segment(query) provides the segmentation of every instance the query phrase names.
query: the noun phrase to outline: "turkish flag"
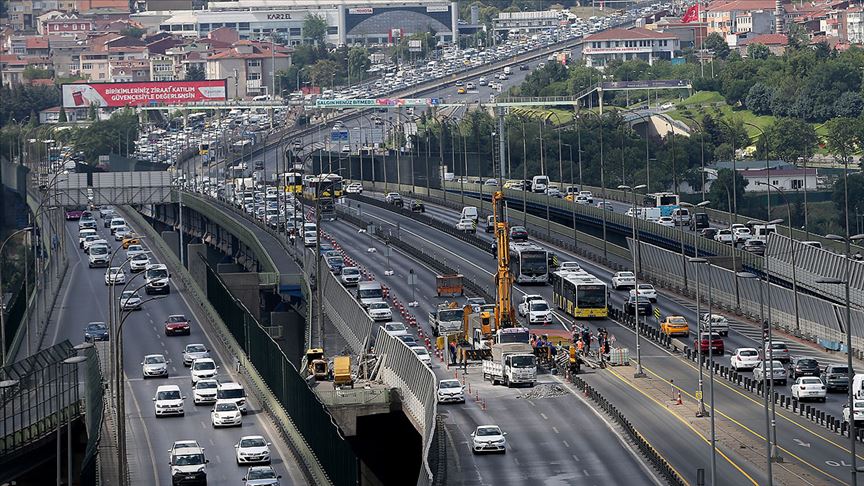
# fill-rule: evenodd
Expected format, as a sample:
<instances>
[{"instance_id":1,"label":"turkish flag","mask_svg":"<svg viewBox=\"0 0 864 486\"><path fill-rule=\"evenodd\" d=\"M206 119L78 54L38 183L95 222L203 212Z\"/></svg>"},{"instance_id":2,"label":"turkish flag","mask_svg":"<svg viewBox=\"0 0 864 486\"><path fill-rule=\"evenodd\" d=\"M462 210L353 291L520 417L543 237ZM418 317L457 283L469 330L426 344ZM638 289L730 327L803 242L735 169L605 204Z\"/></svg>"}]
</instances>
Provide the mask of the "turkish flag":
<instances>
[{"instance_id":1,"label":"turkish flag","mask_svg":"<svg viewBox=\"0 0 864 486\"><path fill-rule=\"evenodd\" d=\"M688 8L681 20L684 23L694 22L699 21L699 7L698 3Z\"/></svg>"}]
</instances>

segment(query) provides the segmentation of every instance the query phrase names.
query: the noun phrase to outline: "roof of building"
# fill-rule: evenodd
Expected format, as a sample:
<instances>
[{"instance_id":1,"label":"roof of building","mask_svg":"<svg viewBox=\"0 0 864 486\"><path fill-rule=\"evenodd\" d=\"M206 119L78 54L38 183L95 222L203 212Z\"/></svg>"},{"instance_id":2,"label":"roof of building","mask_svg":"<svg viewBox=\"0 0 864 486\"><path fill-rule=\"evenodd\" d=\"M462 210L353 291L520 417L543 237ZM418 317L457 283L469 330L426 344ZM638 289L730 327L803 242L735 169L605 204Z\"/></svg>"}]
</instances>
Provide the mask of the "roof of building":
<instances>
[{"instance_id":1,"label":"roof of building","mask_svg":"<svg viewBox=\"0 0 864 486\"><path fill-rule=\"evenodd\" d=\"M52 79L31 79L30 81L30 85L33 86L53 86L54 84L54 80Z\"/></svg>"},{"instance_id":2,"label":"roof of building","mask_svg":"<svg viewBox=\"0 0 864 486\"><path fill-rule=\"evenodd\" d=\"M788 45L788 36L785 34L764 34L753 37L739 41L739 45L760 44L767 46L784 46Z\"/></svg>"},{"instance_id":3,"label":"roof of building","mask_svg":"<svg viewBox=\"0 0 864 486\"><path fill-rule=\"evenodd\" d=\"M711 167L715 169L733 169L733 167L738 170L757 169L763 169L769 166L774 170L778 169L795 167L793 165L781 160L771 160L766 162L765 160L737 160L734 162L726 160L715 162Z\"/></svg>"},{"instance_id":4,"label":"roof of building","mask_svg":"<svg viewBox=\"0 0 864 486\"><path fill-rule=\"evenodd\" d=\"M716 1L710 2L706 9L707 12L716 11L720 12L735 11L766 10L774 10L775 6L775 0L714 0Z\"/></svg>"},{"instance_id":5,"label":"roof of building","mask_svg":"<svg viewBox=\"0 0 864 486\"><path fill-rule=\"evenodd\" d=\"M630 28L614 28L584 37L586 41L609 40L632 40L655 39L672 39L678 37L672 33L663 33L643 28L635 27Z\"/></svg>"},{"instance_id":6,"label":"roof of building","mask_svg":"<svg viewBox=\"0 0 864 486\"><path fill-rule=\"evenodd\" d=\"M33 36L35 37L27 37L25 46L28 50L33 49L49 49L49 43L47 38Z\"/></svg>"},{"instance_id":7,"label":"roof of building","mask_svg":"<svg viewBox=\"0 0 864 486\"><path fill-rule=\"evenodd\" d=\"M805 176L803 175L813 176L817 175L817 169L813 168L788 168L786 169L780 169L770 170L762 169L740 170L738 171L744 178L762 178L770 175L771 177L778 176L778 177L785 176Z\"/></svg>"}]
</instances>

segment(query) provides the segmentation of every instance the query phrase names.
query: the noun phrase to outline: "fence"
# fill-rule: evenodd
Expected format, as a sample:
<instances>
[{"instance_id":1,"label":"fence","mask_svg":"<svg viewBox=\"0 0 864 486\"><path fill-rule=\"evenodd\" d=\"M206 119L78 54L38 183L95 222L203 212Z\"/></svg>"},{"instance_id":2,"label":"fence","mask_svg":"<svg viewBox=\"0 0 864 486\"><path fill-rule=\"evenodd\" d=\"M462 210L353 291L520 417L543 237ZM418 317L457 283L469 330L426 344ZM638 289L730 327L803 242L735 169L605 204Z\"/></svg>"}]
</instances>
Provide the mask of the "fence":
<instances>
[{"instance_id":1,"label":"fence","mask_svg":"<svg viewBox=\"0 0 864 486\"><path fill-rule=\"evenodd\" d=\"M97 463L97 454L101 436L104 410L103 393L104 395L103 378L97 348L93 347L86 350L84 355L87 357L85 373L86 384L85 415L88 440L81 468L81 485L89 484L94 485L99 484L96 477Z\"/></svg>"},{"instance_id":2,"label":"fence","mask_svg":"<svg viewBox=\"0 0 864 486\"><path fill-rule=\"evenodd\" d=\"M332 417L279 346L241 303L232 296L214 270L205 262L207 269L207 297L265 383L292 420L318 459L332 482L338 485L358 484L359 480L357 458L348 442L341 434Z\"/></svg>"},{"instance_id":3,"label":"fence","mask_svg":"<svg viewBox=\"0 0 864 486\"><path fill-rule=\"evenodd\" d=\"M741 311L758 320L761 313L774 326L819 343L831 349L845 349L845 313L844 307L805 293L798 292L798 319L800 328L796 329L795 324L796 309L794 292L789 288L775 284L766 285L761 279L740 279L730 270L712 265L708 267L703 265L699 271L699 279L702 284L699 298L707 300L709 288L712 305L729 310L736 308L736 289L737 284ZM682 265L687 265L687 273L695 278L698 266L702 264L688 262L684 263L679 254L641 242L638 251L641 255L641 270L648 280L659 285L670 287L683 286ZM852 319L853 349L864 349L864 313L854 308L851 313ZM769 267L773 273L772 263Z\"/></svg>"}]
</instances>

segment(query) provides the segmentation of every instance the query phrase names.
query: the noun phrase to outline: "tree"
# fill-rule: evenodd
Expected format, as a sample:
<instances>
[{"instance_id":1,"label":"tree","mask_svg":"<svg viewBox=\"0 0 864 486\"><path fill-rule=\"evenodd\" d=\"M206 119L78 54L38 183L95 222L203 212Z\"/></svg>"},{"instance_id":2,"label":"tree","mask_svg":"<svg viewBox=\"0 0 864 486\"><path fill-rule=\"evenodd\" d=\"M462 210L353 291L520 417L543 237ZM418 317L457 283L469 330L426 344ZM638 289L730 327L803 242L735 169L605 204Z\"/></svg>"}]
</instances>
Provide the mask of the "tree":
<instances>
[{"instance_id":1,"label":"tree","mask_svg":"<svg viewBox=\"0 0 864 486\"><path fill-rule=\"evenodd\" d=\"M841 227L845 227L847 219L846 214L847 201L846 196L847 180L848 182L848 207L852 209L864 207L864 174L858 173L850 174L845 179L842 177L837 180L834 185L832 195L832 200L837 210L839 223Z\"/></svg>"},{"instance_id":2,"label":"tree","mask_svg":"<svg viewBox=\"0 0 864 486\"><path fill-rule=\"evenodd\" d=\"M328 29L328 24L325 17L315 14L310 14L306 16L303 25L303 38L316 46L323 45Z\"/></svg>"},{"instance_id":3,"label":"tree","mask_svg":"<svg viewBox=\"0 0 864 486\"><path fill-rule=\"evenodd\" d=\"M319 86L330 86L332 87L338 67L334 61L328 59L318 61L306 70L313 84Z\"/></svg>"},{"instance_id":4,"label":"tree","mask_svg":"<svg viewBox=\"0 0 864 486\"><path fill-rule=\"evenodd\" d=\"M835 116L850 118L856 118L862 113L862 109L864 109L864 101L859 93L851 91L846 91L839 96L834 104L834 112Z\"/></svg>"},{"instance_id":5,"label":"tree","mask_svg":"<svg viewBox=\"0 0 864 486\"><path fill-rule=\"evenodd\" d=\"M825 137L827 150L833 155L838 162L845 163L854 150L856 143L858 140L859 125L855 120L848 118L834 118L825 123L825 128L827 133Z\"/></svg>"},{"instance_id":6,"label":"tree","mask_svg":"<svg viewBox=\"0 0 864 486\"><path fill-rule=\"evenodd\" d=\"M206 79L206 75L203 68L198 65L194 64L187 67L185 79L191 81L201 81Z\"/></svg>"},{"instance_id":7,"label":"tree","mask_svg":"<svg viewBox=\"0 0 864 486\"><path fill-rule=\"evenodd\" d=\"M716 32L708 35L705 39L703 44L704 48L710 51L713 51L714 55L720 59L726 59L730 52L730 48L721 34Z\"/></svg>"},{"instance_id":8,"label":"tree","mask_svg":"<svg viewBox=\"0 0 864 486\"><path fill-rule=\"evenodd\" d=\"M68 121L66 111L65 113L65 108L61 105L58 120L59 123L65 123Z\"/></svg>"},{"instance_id":9,"label":"tree","mask_svg":"<svg viewBox=\"0 0 864 486\"><path fill-rule=\"evenodd\" d=\"M810 38L805 28L801 25L797 23L791 23L788 30L787 39L789 48L796 50L809 45Z\"/></svg>"},{"instance_id":10,"label":"tree","mask_svg":"<svg viewBox=\"0 0 864 486\"><path fill-rule=\"evenodd\" d=\"M818 138L814 126L797 118L780 118L766 133L770 153L789 164L795 164L799 158L807 159L813 155L818 142Z\"/></svg>"},{"instance_id":11,"label":"tree","mask_svg":"<svg viewBox=\"0 0 864 486\"><path fill-rule=\"evenodd\" d=\"M733 171L730 169L720 169L717 173L717 178L711 182L708 198L712 203L712 207L719 210L729 210L730 206L729 197L732 193L733 189ZM746 187L749 182L739 173L735 172L735 200L740 203L743 199ZM733 204L731 211L735 213L736 209Z\"/></svg>"},{"instance_id":12,"label":"tree","mask_svg":"<svg viewBox=\"0 0 864 486\"><path fill-rule=\"evenodd\" d=\"M353 81L362 81L371 64L368 51L364 48L360 47L355 47L350 49L348 55L349 77L349 84Z\"/></svg>"},{"instance_id":13,"label":"tree","mask_svg":"<svg viewBox=\"0 0 864 486\"><path fill-rule=\"evenodd\" d=\"M24 79L28 80L41 79L53 79L54 75L54 71L49 69L43 69L37 68L32 65L28 65L24 70L22 74Z\"/></svg>"},{"instance_id":14,"label":"tree","mask_svg":"<svg viewBox=\"0 0 864 486\"><path fill-rule=\"evenodd\" d=\"M771 114L772 102L774 98L774 89L760 82L757 82L751 86L747 94L745 101L746 108L758 115L767 115Z\"/></svg>"},{"instance_id":15,"label":"tree","mask_svg":"<svg viewBox=\"0 0 864 486\"><path fill-rule=\"evenodd\" d=\"M145 29L133 26L128 26L120 31L121 35L139 39L146 33Z\"/></svg>"},{"instance_id":16,"label":"tree","mask_svg":"<svg viewBox=\"0 0 864 486\"><path fill-rule=\"evenodd\" d=\"M762 60L766 59L771 55L771 51L766 45L759 43L753 43L748 45L747 50L747 54L748 58L758 60Z\"/></svg>"}]
</instances>

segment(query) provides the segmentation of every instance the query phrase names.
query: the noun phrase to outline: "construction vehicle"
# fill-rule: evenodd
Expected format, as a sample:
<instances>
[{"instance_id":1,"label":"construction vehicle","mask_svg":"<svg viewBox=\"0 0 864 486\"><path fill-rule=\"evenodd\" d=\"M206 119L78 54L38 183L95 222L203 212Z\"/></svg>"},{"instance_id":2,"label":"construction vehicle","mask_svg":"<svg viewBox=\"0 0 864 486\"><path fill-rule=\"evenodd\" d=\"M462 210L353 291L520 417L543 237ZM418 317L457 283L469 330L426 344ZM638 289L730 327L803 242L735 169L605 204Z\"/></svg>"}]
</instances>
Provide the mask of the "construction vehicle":
<instances>
[{"instance_id":1,"label":"construction vehicle","mask_svg":"<svg viewBox=\"0 0 864 486\"><path fill-rule=\"evenodd\" d=\"M354 381L351 374L350 357L348 356L338 356L334 358L333 367L333 376L334 386L337 387L350 386L353 390L354 386Z\"/></svg>"},{"instance_id":2,"label":"construction vehicle","mask_svg":"<svg viewBox=\"0 0 864 486\"><path fill-rule=\"evenodd\" d=\"M322 381L327 379L329 373L327 360L324 357L324 350L320 348L309 348L306 353L306 358L308 369L308 376L313 376L318 381Z\"/></svg>"},{"instance_id":3,"label":"construction vehicle","mask_svg":"<svg viewBox=\"0 0 864 486\"><path fill-rule=\"evenodd\" d=\"M502 191L496 191L492 201L495 220L495 236L497 256L497 269L495 280L497 291L495 318L496 329L508 328L517 325L517 321L511 299L513 277L510 271L509 231L508 224L504 215L504 195Z\"/></svg>"},{"instance_id":4,"label":"construction vehicle","mask_svg":"<svg viewBox=\"0 0 864 486\"><path fill-rule=\"evenodd\" d=\"M534 351L530 343L530 333L527 328L515 327L498 329L495 335L495 341L491 346L491 358L482 360L483 377L495 384L502 383L509 387L513 385L526 384L533 387L536 382L537 371L536 358Z\"/></svg>"},{"instance_id":5,"label":"construction vehicle","mask_svg":"<svg viewBox=\"0 0 864 486\"><path fill-rule=\"evenodd\" d=\"M463 295L464 290L463 287L463 274L449 274L445 275L436 275L436 292L438 297L445 296L454 297Z\"/></svg>"},{"instance_id":6,"label":"construction vehicle","mask_svg":"<svg viewBox=\"0 0 864 486\"><path fill-rule=\"evenodd\" d=\"M439 304L436 310L429 313L429 321L435 336L453 334L457 334L463 331L463 309L455 302Z\"/></svg>"}]
</instances>

